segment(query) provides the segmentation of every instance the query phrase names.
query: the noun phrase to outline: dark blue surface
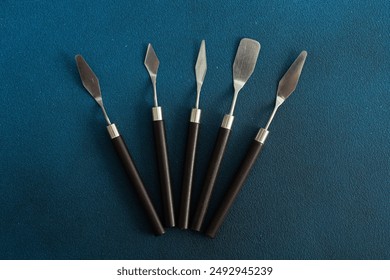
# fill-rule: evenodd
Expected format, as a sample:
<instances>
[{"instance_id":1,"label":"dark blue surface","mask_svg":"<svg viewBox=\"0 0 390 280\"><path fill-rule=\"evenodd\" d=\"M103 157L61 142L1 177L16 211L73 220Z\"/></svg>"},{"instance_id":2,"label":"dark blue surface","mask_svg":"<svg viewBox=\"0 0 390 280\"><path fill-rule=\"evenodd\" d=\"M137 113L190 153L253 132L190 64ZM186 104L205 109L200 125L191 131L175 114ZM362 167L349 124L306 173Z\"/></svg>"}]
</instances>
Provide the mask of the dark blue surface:
<instances>
[{"instance_id":1,"label":"dark blue surface","mask_svg":"<svg viewBox=\"0 0 390 280\"><path fill-rule=\"evenodd\" d=\"M389 1L297 1L2 1L0 11L0 259L302 259L390 259L390 112ZM238 98L233 131L208 216L216 209L216 205L259 127L264 126L272 110L278 80L302 49L308 50L308 56L297 90L280 109L271 127L268 142L249 179L216 239L212 240L194 232L171 229L162 237L152 236L148 223L109 140L101 112L82 87L73 57L80 52L99 76L106 108L110 117L119 127L157 207L161 207L151 123L152 89L143 61L147 44L152 43L160 60L158 79L158 97L164 109L176 205L179 197L189 112L195 101L194 65L201 39L206 39L208 69L201 97L202 124L194 195L198 194L222 117L228 111L232 97L232 64L239 41L243 36L259 40L262 46L256 70Z\"/></svg>"}]
</instances>

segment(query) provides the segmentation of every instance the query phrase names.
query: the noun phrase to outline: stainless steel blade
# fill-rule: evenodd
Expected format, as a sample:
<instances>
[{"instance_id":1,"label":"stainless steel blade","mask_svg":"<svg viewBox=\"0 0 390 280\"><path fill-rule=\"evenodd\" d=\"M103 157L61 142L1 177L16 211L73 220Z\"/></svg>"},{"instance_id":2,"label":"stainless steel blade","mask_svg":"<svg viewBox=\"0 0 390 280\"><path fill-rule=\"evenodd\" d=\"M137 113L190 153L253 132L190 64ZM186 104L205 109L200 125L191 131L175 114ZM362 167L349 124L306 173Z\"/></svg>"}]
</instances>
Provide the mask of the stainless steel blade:
<instances>
[{"instance_id":1,"label":"stainless steel blade","mask_svg":"<svg viewBox=\"0 0 390 280\"><path fill-rule=\"evenodd\" d=\"M282 78L279 83L277 92L277 96L283 99L283 101L287 99L295 89L299 80L302 70L304 64L307 56L307 52L303 50L300 54L292 64Z\"/></svg>"},{"instance_id":2,"label":"stainless steel blade","mask_svg":"<svg viewBox=\"0 0 390 280\"><path fill-rule=\"evenodd\" d=\"M234 110L239 92L245 84L250 77L254 70L261 47L259 42L248 38L243 38L240 42L235 58L233 65L233 72L234 94L232 104L228 115L233 116Z\"/></svg>"},{"instance_id":3,"label":"stainless steel blade","mask_svg":"<svg viewBox=\"0 0 390 280\"><path fill-rule=\"evenodd\" d=\"M75 59L76 59L77 66L82 82L82 83L85 88L101 107L102 105L102 99L100 87L98 78L81 55L76 55Z\"/></svg>"},{"instance_id":4,"label":"stainless steel blade","mask_svg":"<svg viewBox=\"0 0 390 280\"><path fill-rule=\"evenodd\" d=\"M144 64L147 69L152 80L154 83L157 75L159 65L159 61L153 48L151 44L149 43L148 45L147 52L145 57Z\"/></svg>"},{"instance_id":5,"label":"stainless steel blade","mask_svg":"<svg viewBox=\"0 0 390 280\"><path fill-rule=\"evenodd\" d=\"M267 131L274 117L277 110L291 94L295 89L299 80L307 55L307 51L302 51L300 54L287 71L279 82L276 99L275 106L273 111L265 127L265 131ZM264 139L263 141L265 141L265 137Z\"/></svg>"},{"instance_id":6,"label":"stainless steel blade","mask_svg":"<svg viewBox=\"0 0 390 280\"><path fill-rule=\"evenodd\" d=\"M203 84L204 79L207 69L206 51L205 46L205 40L202 40L195 67L196 76L196 80L199 87L200 86Z\"/></svg>"},{"instance_id":7,"label":"stainless steel blade","mask_svg":"<svg viewBox=\"0 0 390 280\"><path fill-rule=\"evenodd\" d=\"M248 38L243 38L240 42L235 58L233 66L233 78L235 91L239 91L244 85L250 77L254 70L257 60L259 53L261 47L259 42Z\"/></svg>"},{"instance_id":8,"label":"stainless steel blade","mask_svg":"<svg viewBox=\"0 0 390 280\"><path fill-rule=\"evenodd\" d=\"M157 93L156 84L156 79L159 65L159 61L153 48L151 44L149 43L148 45L147 52L145 57L144 64L147 69L152 82L153 87L154 101L154 107L158 107Z\"/></svg>"},{"instance_id":9,"label":"stainless steel blade","mask_svg":"<svg viewBox=\"0 0 390 280\"><path fill-rule=\"evenodd\" d=\"M75 58L78 69L82 82L82 83L85 88L90 94L98 104L101 108L104 115L106 121L108 125L111 125L111 122L108 116L104 107L101 92L98 78L86 62L81 55L76 55Z\"/></svg>"},{"instance_id":10,"label":"stainless steel blade","mask_svg":"<svg viewBox=\"0 0 390 280\"><path fill-rule=\"evenodd\" d=\"M195 67L195 71L197 84L197 91L196 108L200 107L199 106L199 98L201 89L207 69L206 49L205 46L205 40L202 40L197 60Z\"/></svg>"}]
</instances>

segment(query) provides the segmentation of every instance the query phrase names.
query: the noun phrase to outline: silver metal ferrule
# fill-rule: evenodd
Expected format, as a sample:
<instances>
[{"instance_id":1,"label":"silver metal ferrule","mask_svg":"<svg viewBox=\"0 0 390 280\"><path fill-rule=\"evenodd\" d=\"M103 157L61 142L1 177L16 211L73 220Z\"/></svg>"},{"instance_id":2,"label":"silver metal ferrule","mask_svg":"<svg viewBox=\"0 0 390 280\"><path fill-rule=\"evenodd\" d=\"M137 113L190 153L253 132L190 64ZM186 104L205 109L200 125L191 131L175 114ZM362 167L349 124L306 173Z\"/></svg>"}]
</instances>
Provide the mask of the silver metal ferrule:
<instances>
[{"instance_id":1,"label":"silver metal ferrule","mask_svg":"<svg viewBox=\"0 0 390 280\"><path fill-rule=\"evenodd\" d=\"M268 136L269 132L269 131L263 128L261 128L255 138L255 140L263 144L264 144Z\"/></svg>"},{"instance_id":2,"label":"silver metal ferrule","mask_svg":"<svg viewBox=\"0 0 390 280\"><path fill-rule=\"evenodd\" d=\"M154 121L158 121L163 120L162 111L162 109L159 105L158 107L152 107L153 122Z\"/></svg>"},{"instance_id":3,"label":"silver metal ferrule","mask_svg":"<svg viewBox=\"0 0 390 280\"><path fill-rule=\"evenodd\" d=\"M201 109L195 108L193 108L191 112L190 121L190 122L195 123L200 123L201 113Z\"/></svg>"},{"instance_id":4,"label":"silver metal ferrule","mask_svg":"<svg viewBox=\"0 0 390 280\"><path fill-rule=\"evenodd\" d=\"M115 124L111 124L107 126L107 129L110 136L112 140L113 139L120 136L119 132Z\"/></svg>"},{"instance_id":5,"label":"silver metal ferrule","mask_svg":"<svg viewBox=\"0 0 390 280\"><path fill-rule=\"evenodd\" d=\"M232 126L234 120L234 116L229 114L226 114L223 119L221 126L222 127L230 130Z\"/></svg>"}]
</instances>

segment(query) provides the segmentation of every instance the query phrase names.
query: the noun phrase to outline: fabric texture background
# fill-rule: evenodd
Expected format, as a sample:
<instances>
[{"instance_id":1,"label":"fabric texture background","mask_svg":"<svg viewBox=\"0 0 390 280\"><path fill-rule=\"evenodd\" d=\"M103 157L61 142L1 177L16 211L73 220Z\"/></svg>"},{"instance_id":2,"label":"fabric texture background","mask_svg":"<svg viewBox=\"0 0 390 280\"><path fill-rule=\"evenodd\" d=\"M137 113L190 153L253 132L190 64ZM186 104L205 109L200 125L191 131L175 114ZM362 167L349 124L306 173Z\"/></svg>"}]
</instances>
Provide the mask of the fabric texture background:
<instances>
[{"instance_id":1,"label":"fabric texture background","mask_svg":"<svg viewBox=\"0 0 390 280\"><path fill-rule=\"evenodd\" d=\"M0 7L0 259L390 259L390 115L389 88L390 59L389 55L390 1L219 1L6 1ZM171 229L162 237L154 237L143 211L110 142L101 111L81 85L74 58L77 53L82 54L99 78L105 105L111 120L116 123L126 142L157 209L161 214L161 205L151 119L152 87L143 62L147 44L152 43L160 61L157 83L158 98L164 112L176 210L179 202L187 130L190 111L195 103L195 82L194 67L201 40L206 39L208 68L201 96L202 117L193 200L197 198L222 118L228 112L233 95L232 65L239 41L244 37L254 38L262 44L256 69L238 98L233 129L207 217L208 222L259 127L265 126L273 108L278 81L301 51L307 49L308 57L295 93L283 104L272 123L267 143L250 176L215 240L194 232Z\"/></svg>"}]
</instances>

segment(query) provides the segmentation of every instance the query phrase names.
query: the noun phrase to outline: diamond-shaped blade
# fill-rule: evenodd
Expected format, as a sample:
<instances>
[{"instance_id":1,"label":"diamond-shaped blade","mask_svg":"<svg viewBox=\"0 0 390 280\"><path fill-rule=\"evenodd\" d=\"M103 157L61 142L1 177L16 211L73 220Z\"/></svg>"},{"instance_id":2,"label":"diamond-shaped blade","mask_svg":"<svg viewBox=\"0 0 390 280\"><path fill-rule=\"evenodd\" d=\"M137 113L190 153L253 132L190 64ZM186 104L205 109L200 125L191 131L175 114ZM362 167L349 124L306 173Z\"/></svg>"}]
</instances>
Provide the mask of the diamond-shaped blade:
<instances>
[{"instance_id":1,"label":"diamond-shaped blade","mask_svg":"<svg viewBox=\"0 0 390 280\"><path fill-rule=\"evenodd\" d=\"M75 57L77 65L78 70L82 81L82 83L85 88L96 101L100 104L102 100L101 92L98 78L81 55L76 55Z\"/></svg>"},{"instance_id":2,"label":"diamond-shaped blade","mask_svg":"<svg viewBox=\"0 0 390 280\"><path fill-rule=\"evenodd\" d=\"M147 52L145 57L144 64L147 69L152 80L157 76L157 73L159 65L159 61L153 48L151 44L149 43L148 45Z\"/></svg>"}]
</instances>

